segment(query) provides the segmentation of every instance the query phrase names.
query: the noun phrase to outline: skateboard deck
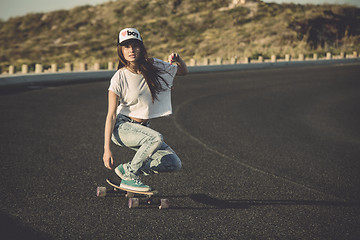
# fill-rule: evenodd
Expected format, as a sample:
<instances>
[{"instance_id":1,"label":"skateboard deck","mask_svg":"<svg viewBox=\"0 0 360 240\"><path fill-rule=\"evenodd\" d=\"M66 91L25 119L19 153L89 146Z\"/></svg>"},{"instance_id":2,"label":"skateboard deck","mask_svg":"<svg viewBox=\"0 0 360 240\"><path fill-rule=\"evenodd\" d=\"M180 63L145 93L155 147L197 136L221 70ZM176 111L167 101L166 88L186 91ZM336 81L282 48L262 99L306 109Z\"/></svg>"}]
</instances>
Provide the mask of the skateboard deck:
<instances>
[{"instance_id":1,"label":"skateboard deck","mask_svg":"<svg viewBox=\"0 0 360 240\"><path fill-rule=\"evenodd\" d=\"M155 195L159 193L155 190L151 191L137 191L124 188L121 187L117 184L112 182L111 180L107 179L106 180L106 181L109 185L113 187L127 192L127 194L132 195L128 193L139 194L149 196Z\"/></svg>"},{"instance_id":2,"label":"skateboard deck","mask_svg":"<svg viewBox=\"0 0 360 240\"><path fill-rule=\"evenodd\" d=\"M128 207L130 208L134 208L139 207L140 203L141 203L140 198L134 196L138 195L145 196L146 198L146 202L149 206L150 205L154 202L155 202L152 198L152 197L157 195L158 191L154 190L150 191L135 191L120 187L119 184L117 184L106 178L106 182L112 187L115 192L119 190L126 193L125 195L128 199ZM106 187L97 187L97 191L96 195L99 197L104 197L108 194L107 193L111 192L111 188L109 191ZM164 199L158 199L160 204L159 209L169 208L169 201L170 200L162 198Z\"/></svg>"}]
</instances>

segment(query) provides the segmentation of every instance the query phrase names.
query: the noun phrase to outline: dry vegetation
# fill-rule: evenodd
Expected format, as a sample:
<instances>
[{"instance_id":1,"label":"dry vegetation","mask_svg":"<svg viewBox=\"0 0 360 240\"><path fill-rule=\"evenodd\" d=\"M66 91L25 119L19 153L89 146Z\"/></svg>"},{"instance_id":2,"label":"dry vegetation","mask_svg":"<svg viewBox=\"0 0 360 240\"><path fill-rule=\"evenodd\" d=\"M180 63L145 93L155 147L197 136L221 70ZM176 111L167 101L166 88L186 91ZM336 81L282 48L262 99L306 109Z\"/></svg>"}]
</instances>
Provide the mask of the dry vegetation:
<instances>
[{"instance_id":1,"label":"dry vegetation","mask_svg":"<svg viewBox=\"0 0 360 240\"><path fill-rule=\"evenodd\" d=\"M170 51L178 51L186 59L208 57L212 58L221 57L227 59L235 56L257 58L260 54L267 58L274 53L280 57L289 54L296 56L300 53L308 54L313 53L323 54L328 51L337 54L341 52L351 52L360 48L360 8L343 5L304 5L265 3L259 0L255 0L246 4L229 8L230 0L118 0L95 6L81 6L67 11L63 10L46 13L30 14L20 17L12 18L7 21L0 21L0 67L5 70L10 63L18 68L24 63L33 67L37 62L46 65L53 63L61 65L65 62L73 62L84 61L91 64L97 59L104 63L116 60L116 40L119 30L125 27L134 27L138 28L151 55L163 59Z\"/></svg>"}]
</instances>

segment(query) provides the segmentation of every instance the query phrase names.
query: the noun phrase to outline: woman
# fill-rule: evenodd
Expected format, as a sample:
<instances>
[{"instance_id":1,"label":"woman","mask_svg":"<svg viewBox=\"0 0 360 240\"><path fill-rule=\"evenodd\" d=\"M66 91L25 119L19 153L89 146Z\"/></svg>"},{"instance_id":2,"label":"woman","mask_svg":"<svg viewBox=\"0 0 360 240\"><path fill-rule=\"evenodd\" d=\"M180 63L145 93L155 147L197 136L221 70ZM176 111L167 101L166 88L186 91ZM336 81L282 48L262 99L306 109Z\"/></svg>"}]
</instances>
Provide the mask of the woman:
<instances>
[{"instance_id":1,"label":"woman","mask_svg":"<svg viewBox=\"0 0 360 240\"><path fill-rule=\"evenodd\" d=\"M118 46L117 50L119 58L119 63L118 70L112 77L108 93L108 113L106 118L105 129L104 153L103 158L104 164L108 169L112 169L114 162L110 146L111 139L116 144L120 146L125 146L137 151L130 163L121 164L115 168L115 173L122 179L120 187L138 191L150 191L151 187L142 183L139 175L146 175L152 173L177 171L181 168L181 161L173 150L164 142L161 134L149 127L149 119L170 115L172 113L171 98L171 89L175 75L183 75L187 74L187 68L185 63L177 53L173 53L168 57L169 63L154 58L149 58L138 30L131 28L126 28L120 31L118 38Z\"/></svg>"}]
</instances>

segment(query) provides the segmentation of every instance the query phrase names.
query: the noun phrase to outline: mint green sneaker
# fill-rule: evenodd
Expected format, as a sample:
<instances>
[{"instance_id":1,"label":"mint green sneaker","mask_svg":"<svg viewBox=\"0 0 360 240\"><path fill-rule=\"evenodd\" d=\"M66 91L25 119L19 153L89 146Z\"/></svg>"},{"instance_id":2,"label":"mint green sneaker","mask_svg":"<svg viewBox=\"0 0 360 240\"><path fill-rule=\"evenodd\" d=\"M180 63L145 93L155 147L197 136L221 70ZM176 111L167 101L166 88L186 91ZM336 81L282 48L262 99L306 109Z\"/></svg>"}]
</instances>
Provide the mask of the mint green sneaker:
<instances>
[{"instance_id":1,"label":"mint green sneaker","mask_svg":"<svg viewBox=\"0 0 360 240\"><path fill-rule=\"evenodd\" d=\"M132 179L125 169L127 169L125 164L120 164L119 166L115 168L115 172L121 179L126 180L130 180Z\"/></svg>"},{"instance_id":2,"label":"mint green sneaker","mask_svg":"<svg viewBox=\"0 0 360 240\"><path fill-rule=\"evenodd\" d=\"M140 177L136 177L130 180L126 180L124 178L121 182L120 187L123 188L135 191L139 191L144 192L151 191L151 187L142 183Z\"/></svg>"}]
</instances>

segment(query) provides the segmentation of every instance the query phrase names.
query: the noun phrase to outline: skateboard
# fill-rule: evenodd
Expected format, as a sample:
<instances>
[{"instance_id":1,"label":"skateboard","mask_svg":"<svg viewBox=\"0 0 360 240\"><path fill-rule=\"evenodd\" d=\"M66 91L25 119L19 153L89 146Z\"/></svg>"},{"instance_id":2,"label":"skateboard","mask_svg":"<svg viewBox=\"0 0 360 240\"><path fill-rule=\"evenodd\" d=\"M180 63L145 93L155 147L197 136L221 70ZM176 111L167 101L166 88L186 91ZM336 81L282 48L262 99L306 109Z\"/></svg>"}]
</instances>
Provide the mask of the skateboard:
<instances>
[{"instance_id":1,"label":"skateboard","mask_svg":"<svg viewBox=\"0 0 360 240\"><path fill-rule=\"evenodd\" d=\"M160 198L156 200L152 197L158 195L158 191L154 190L152 191L148 191L144 192L131 190L124 188L120 187L119 184L117 184L106 178L106 182L114 189L109 189L105 187L97 187L96 195L99 197L104 197L108 194L107 193L120 191L125 192L125 197L129 198L128 199L128 207L131 208L135 208L139 207L142 202L142 198L140 197L145 197L145 202L149 205L159 202L159 209L165 209L169 208L169 200L164 198Z\"/></svg>"}]
</instances>

